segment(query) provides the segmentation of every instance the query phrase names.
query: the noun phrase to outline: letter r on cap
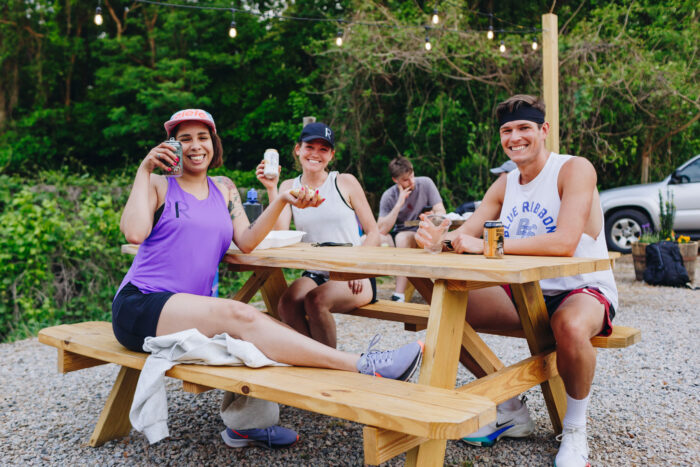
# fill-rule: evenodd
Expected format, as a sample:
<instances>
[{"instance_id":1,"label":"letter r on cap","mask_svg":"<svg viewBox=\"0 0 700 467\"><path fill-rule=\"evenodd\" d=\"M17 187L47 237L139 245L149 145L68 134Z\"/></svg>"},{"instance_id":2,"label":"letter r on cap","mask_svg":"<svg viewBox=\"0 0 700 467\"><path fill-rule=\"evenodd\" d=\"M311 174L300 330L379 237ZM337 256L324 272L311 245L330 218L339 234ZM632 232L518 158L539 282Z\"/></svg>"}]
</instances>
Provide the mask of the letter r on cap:
<instances>
[{"instance_id":1,"label":"letter r on cap","mask_svg":"<svg viewBox=\"0 0 700 467\"><path fill-rule=\"evenodd\" d=\"M330 138L331 136L331 132L330 128L325 128L325 136L326 138Z\"/></svg>"}]
</instances>

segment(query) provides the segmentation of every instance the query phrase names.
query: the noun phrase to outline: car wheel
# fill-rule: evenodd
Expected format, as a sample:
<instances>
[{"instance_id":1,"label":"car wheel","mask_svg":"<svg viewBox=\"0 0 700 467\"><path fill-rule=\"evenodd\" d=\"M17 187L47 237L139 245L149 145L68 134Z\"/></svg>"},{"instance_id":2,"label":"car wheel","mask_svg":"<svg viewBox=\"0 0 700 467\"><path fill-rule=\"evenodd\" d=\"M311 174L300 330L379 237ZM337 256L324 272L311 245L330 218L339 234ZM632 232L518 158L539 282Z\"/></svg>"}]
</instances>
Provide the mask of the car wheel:
<instances>
[{"instance_id":1,"label":"car wheel","mask_svg":"<svg viewBox=\"0 0 700 467\"><path fill-rule=\"evenodd\" d=\"M605 230L607 245L610 250L626 253L630 253L632 242L637 241L642 233L642 226L646 224L652 224L647 216L638 210L626 209L614 213L605 221Z\"/></svg>"}]
</instances>

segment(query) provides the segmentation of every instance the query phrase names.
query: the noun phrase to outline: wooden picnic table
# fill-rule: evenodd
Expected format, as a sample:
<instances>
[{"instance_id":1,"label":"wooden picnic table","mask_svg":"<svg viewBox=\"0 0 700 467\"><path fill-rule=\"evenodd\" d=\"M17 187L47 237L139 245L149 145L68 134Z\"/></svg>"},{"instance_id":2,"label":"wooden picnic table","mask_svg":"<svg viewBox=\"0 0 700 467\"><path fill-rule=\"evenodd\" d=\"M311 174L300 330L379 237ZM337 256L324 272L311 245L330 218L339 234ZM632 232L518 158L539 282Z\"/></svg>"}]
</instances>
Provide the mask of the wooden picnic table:
<instances>
[{"instance_id":1,"label":"wooden picnic table","mask_svg":"<svg viewBox=\"0 0 700 467\"><path fill-rule=\"evenodd\" d=\"M372 247L314 247L306 243L280 248L254 251L250 253L230 252L222 260L238 270L254 270L254 275L234 298L248 301L259 288L270 312L276 316L278 299L287 287L281 268L291 268L330 271L331 279L342 280L372 276L407 276L430 305L424 354L418 384L451 389L455 387L460 354L463 348L488 376L459 388L465 394L478 395L491 399L496 405L540 383L555 431L561 431L561 423L567 406L563 383L556 370L553 349L555 344L539 283L543 279L575 275L609 269L610 260L563 257L517 256L506 255L503 259L488 259L481 255L461 255L450 252L431 254L421 249L403 249ZM510 284L521 319L524 333L533 357L506 368L465 320L468 291L500 284ZM380 462L408 449L407 465L442 465L447 440L427 440L382 429L365 427L365 447L371 444L377 456L371 461Z\"/></svg>"},{"instance_id":2,"label":"wooden picnic table","mask_svg":"<svg viewBox=\"0 0 700 467\"><path fill-rule=\"evenodd\" d=\"M540 383L555 431L559 432L566 405L564 387L557 371L553 337L538 280L604 270L610 267L609 259L554 257L506 256L502 259L488 259L480 255L461 255L451 252L431 254L423 250L374 247L316 247L303 243L285 247L257 250L246 254L231 248L223 259L233 270L254 272L233 298L247 303L260 290L269 312L276 317L279 298L287 287L282 268L328 270L332 279L345 280L374 276L407 276L429 305L393 302L385 300L359 308L350 314L404 322L408 329L427 329L424 353L417 385L346 372L313 368L281 367L250 369L243 367L209 367L198 365L177 365L165 375L183 380L183 389L196 393L218 388L347 419L364 424L365 463L376 465L407 451L406 465L443 466L446 439L458 439L493 421L498 404ZM56 326L39 332L39 341L58 348L59 372L69 372L107 363L116 363L122 367L90 441L95 446L127 434L130 429L128 413L137 379L148 354L128 351L116 341L107 322L90 322ZM501 284L510 284L524 331L503 334L527 339L532 356L506 367L465 320L468 291ZM624 347L640 340L639 330L617 326L611 337L595 337L591 342L598 347ZM487 375L455 389L460 354L465 355ZM138 245L123 245L123 253L136 254Z\"/></svg>"}]
</instances>

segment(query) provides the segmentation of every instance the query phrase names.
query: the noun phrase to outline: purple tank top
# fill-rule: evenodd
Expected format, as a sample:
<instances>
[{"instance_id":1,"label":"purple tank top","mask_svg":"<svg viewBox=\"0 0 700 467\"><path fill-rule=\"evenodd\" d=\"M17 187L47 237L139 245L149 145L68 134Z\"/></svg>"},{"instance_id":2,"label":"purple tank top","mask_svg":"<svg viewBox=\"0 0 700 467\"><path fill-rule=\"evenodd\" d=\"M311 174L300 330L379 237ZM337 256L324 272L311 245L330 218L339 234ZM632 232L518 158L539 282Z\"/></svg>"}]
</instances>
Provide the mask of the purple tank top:
<instances>
[{"instance_id":1,"label":"purple tank top","mask_svg":"<svg viewBox=\"0 0 700 467\"><path fill-rule=\"evenodd\" d=\"M186 293L209 296L219 262L229 247L233 236L233 226L222 194L211 179L207 176L209 192L207 199L199 200L182 189L175 178L168 178L168 187L162 214L149 236L139 248L138 252L117 293L130 281L143 293L163 292Z\"/></svg>"}]
</instances>

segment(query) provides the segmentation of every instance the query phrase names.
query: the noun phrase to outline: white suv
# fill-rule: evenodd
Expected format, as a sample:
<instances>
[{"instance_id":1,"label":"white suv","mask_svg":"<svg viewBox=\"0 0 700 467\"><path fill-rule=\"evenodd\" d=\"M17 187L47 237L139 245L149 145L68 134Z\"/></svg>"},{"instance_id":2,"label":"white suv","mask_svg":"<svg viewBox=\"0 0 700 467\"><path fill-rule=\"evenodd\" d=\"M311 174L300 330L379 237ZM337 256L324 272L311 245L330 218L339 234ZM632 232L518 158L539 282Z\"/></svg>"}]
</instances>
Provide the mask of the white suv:
<instances>
[{"instance_id":1,"label":"white suv","mask_svg":"<svg viewBox=\"0 0 700 467\"><path fill-rule=\"evenodd\" d=\"M605 218L605 235L609 249L626 253L631 252L631 243L640 237L643 225L648 224L653 231L659 231L659 190L665 199L667 190L672 193L677 210L674 225L675 234L689 235L694 238L700 237L700 153L682 165L661 182L639 185L635 185L605 190L600 193L601 202Z\"/></svg>"}]
</instances>

